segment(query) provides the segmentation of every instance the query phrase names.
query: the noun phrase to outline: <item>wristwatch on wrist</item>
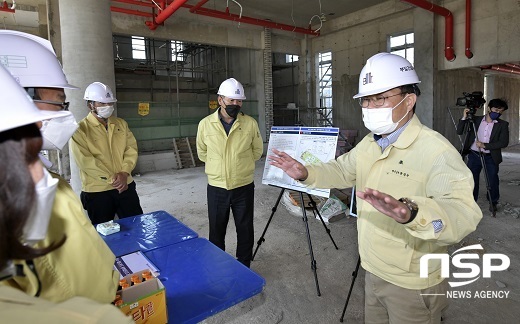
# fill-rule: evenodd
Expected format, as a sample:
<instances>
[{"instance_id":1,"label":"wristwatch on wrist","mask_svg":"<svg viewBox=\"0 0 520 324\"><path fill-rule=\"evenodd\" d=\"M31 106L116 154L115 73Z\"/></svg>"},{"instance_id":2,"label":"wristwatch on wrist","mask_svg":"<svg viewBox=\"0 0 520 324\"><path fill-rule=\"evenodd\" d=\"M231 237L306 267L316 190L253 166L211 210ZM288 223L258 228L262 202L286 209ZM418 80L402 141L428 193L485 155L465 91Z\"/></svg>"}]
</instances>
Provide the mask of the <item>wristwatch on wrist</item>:
<instances>
[{"instance_id":1,"label":"wristwatch on wrist","mask_svg":"<svg viewBox=\"0 0 520 324\"><path fill-rule=\"evenodd\" d=\"M417 205L414 200L408 199L410 198L403 198L405 197L401 198L398 200L406 205L406 206L410 211L410 216L409 220L401 224L407 224L413 221L417 215L418 211L419 210Z\"/></svg>"}]
</instances>

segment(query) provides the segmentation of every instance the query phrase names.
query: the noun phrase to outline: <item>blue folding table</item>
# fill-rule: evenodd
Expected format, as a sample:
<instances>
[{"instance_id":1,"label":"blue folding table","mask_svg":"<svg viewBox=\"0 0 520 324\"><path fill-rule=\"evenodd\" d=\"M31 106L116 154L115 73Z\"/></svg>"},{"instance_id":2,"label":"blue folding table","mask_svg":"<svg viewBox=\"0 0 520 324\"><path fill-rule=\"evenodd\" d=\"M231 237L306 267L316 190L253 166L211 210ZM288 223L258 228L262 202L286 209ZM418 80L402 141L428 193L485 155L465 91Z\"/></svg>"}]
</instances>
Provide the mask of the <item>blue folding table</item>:
<instances>
[{"instance_id":1,"label":"blue folding table","mask_svg":"<svg viewBox=\"0 0 520 324\"><path fill-rule=\"evenodd\" d=\"M196 323L255 295L261 292L265 283L264 279L204 238L196 238L176 244L146 252L145 254L160 270L160 279L165 286L168 310L169 323Z\"/></svg>"},{"instance_id":2,"label":"blue folding table","mask_svg":"<svg viewBox=\"0 0 520 324\"><path fill-rule=\"evenodd\" d=\"M257 274L244 266L234 258L205 239L198 237L197 233L186 226L165 211L158 211L114 221L120 224L121 231L107 236L102 236L115 255L119 256L140 250L144 253L146 257L156 265L160 273L159 278L165 287L169 323L196 323L255 295L261 292L265 284L265 280Z\"/></svg>"},{"instance_id":3,"label":"blue folding table","mask_svg":"<svg viewBox=\"0 0 520 324\"><path fill-rule=\"evenodd\" d=\"M102 236L105 241L115 255L119 256L139 250L143 252L185 241L193 238L197 238L198 234L192 230L165 211L156 211L151 213L121 219L114 221L120 225L120 231L116 233L106 236Z\"/></svg>"}]
</instances>

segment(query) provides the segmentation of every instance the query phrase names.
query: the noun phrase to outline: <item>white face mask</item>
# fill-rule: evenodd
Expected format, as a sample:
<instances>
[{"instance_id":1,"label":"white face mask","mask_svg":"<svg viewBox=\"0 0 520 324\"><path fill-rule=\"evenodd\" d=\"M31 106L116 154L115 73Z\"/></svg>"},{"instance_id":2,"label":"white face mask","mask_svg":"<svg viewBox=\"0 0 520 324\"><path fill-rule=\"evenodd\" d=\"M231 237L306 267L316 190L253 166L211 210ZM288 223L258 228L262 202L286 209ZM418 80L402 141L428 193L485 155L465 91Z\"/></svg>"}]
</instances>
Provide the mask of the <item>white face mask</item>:
<instances>
[{"instance_id":1,"label":"white face mask","mask_svg":"<svg viewBox=\"0 0 520 324\"><path fill-rule=\"evenodd\" d=\"M44 174L42 179L35 185L37 200L37 204L33 209L24 227L23 234L24 232L24 241L29 244L33 244L45 238L47 231L56 192L59 181L51 176L48 171L44 168L43 171Z\"/></svg>"},{"instance_id":2,"label":"white face mask","mask_svg":"<svg viewBox=\"0 0 520 324\"><path fill-rule=\"evenodd\" d=\"M102 106L96 107L97 115L102 118L107 119L111 116L114 110L114 106L112 105L105 105L107 106Z\"/></svg>"},{"instance_id":3,"label":"white face mask","mask_svg":"<svg viewBox=\"0 0 520 324\"><path fill-rule=\"evenodd\" d=\"M375 134L380 135L384 134L388 134L394 131L397 127L400 122L405 118L408 113L408 110L399 121L393 123L392 113L394 109L398 106L406 99L408 95L406 95L398 104L393 107L389 108L362 108L363 116L363 120L365 127Z\"/></svg>"},{"instance_id":4,"label":"white face mask","mask_svg":"<svg viewBox=\"0 0 520 324\"><path fill-rule=\"evenodd\" d=\"M62 150L65 145L78 128L78 125L73 115L69 111L69 114L65 116L48 120L42 121L42 126L40 130L42 134L43 140L42 150Z\"/></svg>"}]
</instances>

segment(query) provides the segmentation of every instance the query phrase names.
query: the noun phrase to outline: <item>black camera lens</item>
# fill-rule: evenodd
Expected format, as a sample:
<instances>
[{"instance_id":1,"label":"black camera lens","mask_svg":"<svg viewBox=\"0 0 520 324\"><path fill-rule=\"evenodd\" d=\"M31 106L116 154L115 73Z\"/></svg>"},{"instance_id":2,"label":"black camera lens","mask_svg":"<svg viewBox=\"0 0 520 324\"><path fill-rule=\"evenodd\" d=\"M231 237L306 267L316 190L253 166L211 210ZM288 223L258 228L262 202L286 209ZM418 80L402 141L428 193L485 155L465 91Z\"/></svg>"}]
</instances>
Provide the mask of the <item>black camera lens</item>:
<instances>
[{"instance_id":1,"label":"black camera lens","mask_svg":"<svg viewBox=\"0 0 520 324\"><path fill-rule=\"evenodd\" d=\"M481 108L486 101L483 97L483 92L479 91L475 91L471 93L463 92L464 97L457 98L456 106L462 106L466 107L470 109L470 114L474 114L476 111L476 109Z\"/></svg>"}]
</instances>

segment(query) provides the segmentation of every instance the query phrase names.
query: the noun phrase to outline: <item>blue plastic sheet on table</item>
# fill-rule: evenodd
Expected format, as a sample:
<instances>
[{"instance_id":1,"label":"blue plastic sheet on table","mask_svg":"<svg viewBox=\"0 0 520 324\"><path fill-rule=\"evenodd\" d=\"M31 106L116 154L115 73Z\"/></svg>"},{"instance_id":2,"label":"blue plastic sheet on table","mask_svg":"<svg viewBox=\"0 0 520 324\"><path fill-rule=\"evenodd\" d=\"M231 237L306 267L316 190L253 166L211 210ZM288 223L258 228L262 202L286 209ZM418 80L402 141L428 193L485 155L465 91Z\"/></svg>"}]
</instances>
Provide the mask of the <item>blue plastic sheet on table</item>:
<instances>
[{"instance_id":1,"label":"blue plastic sheet on table","mask_svg":"<svg viewBox=\"0 0 520 324\"><path fill-rule=\"evenodd\" d=\"M150 213L124 218L116 221L120 226L120 232L115 233L107 236L101 236L116 256L120 256L126 254L139 250L143 252L178 243L199 237L197 233L179 221L170 214L164 211L156 211Z\"/></svg>"},{"instance_id":2,"label":"blue plastic sheet on table","mask_svg":"<svg viewBox=\"0 0 520 324\"><path fill-rule=\"evenodd\" d=\"M160 270L159 278L165 286L168 312L168 323L196 323L255 295L261 292L265 284L265 280L260 276L236 260L230 255L203 238L199 238L145 252L145 254Z\"/></svg>"}]
</instances>

